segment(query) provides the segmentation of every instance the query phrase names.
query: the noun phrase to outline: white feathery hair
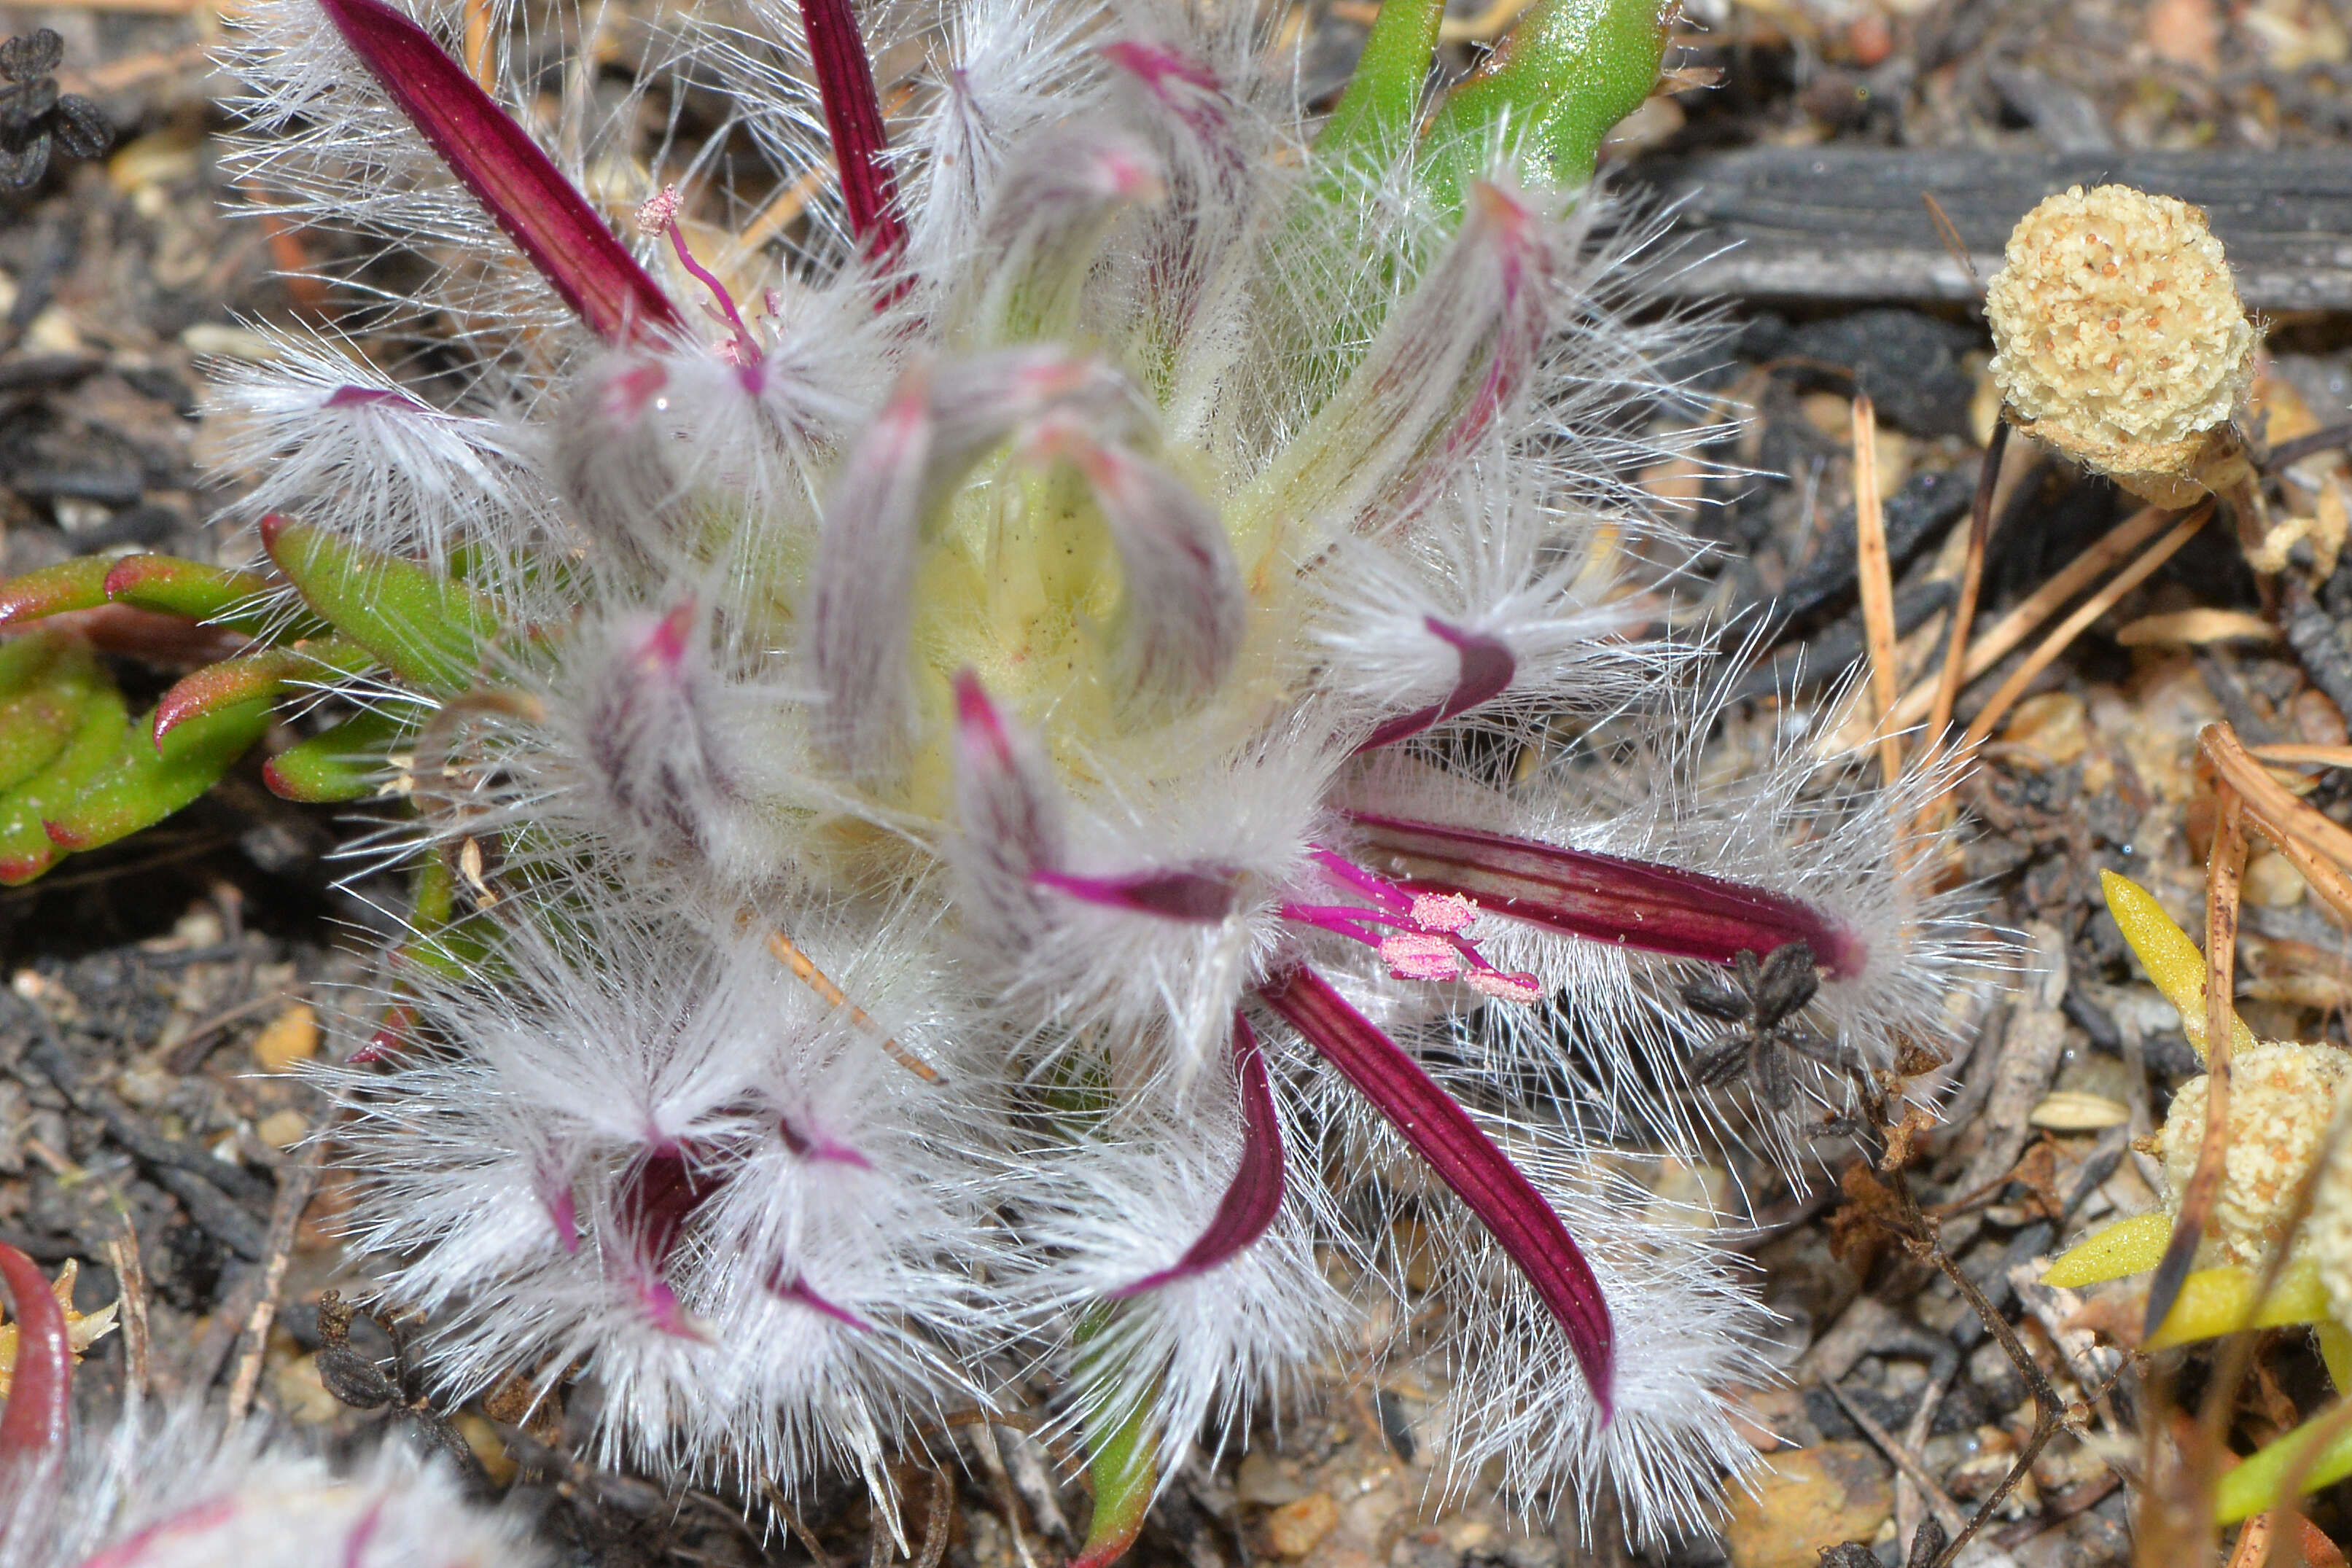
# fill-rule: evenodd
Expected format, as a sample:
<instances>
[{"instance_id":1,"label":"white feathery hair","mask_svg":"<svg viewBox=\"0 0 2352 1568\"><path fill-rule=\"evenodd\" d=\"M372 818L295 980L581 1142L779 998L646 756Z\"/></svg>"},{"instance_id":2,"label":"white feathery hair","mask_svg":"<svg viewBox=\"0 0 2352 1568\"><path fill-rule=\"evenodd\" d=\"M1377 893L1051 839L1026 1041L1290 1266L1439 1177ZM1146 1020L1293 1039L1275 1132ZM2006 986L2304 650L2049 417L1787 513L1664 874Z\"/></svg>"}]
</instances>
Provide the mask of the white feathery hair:
<instances>
[{"instance_id":1,"label":"white feathery hair","mask_svg":"<svg viewBox=\"0 0 2352 1568\"><path fill-rule=\"evenodd\" d=\"M333 1463L310 1445L258 1418L226 1427L218 1412L194 1402L177 1402L162 1413L133 1409L108 1430L76 1433L62 1463L62 1485L51 1492L30 1487L0 1502L0 1568L59 1568L100 1562L122 1568L310 1568L330 1562L379 1568L534 1568L553 1562L517 1511L487 1509L469 1500L460 1479L445 1459L426 1458L397 1436L380 1440L352 1463Z\"/></svg>"},{"instance_id":2,"label":"white feathery hair","mask_svg":"<svg viewBox=\"0 0 2352 1568\"><path fill-rule=\"evenodd\" d=\"M870 1469L915 1418L978 1396L968 1374L1005 1330L974 1296L1003 1243L986 1214L995 1186L987 1067L944 1022L919 923L877 928L812 920L793 942L865 999L856 1020L793 977L757 932L645 920L613 905L580 912L561 935L525 922L509 925L478 977L440 978L423 969L408 989L415 1022L391 1046L389 1073L342 1070L329 1080L355 1113L338 1137L360 1182L350 1230L359 1248L386 1260L386 1294L435 1315L424 1365L458 1398L489 1388L520 1367L559 1379L578 1363L604 1387L606 1458L799 1484L833 1461ZM940 1094L891 1058L892 1049L926 1059L956 1087Z\"/></svg>"}]
</instances>

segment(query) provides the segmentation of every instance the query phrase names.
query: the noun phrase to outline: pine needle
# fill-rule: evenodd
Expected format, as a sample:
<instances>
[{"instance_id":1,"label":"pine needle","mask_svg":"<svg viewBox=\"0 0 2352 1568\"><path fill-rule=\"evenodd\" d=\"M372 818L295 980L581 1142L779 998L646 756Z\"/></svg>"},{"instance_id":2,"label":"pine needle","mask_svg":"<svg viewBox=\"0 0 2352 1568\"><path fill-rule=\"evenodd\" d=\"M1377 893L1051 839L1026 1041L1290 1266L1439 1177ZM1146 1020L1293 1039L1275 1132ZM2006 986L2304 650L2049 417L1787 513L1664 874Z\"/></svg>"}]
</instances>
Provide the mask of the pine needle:
<instances>
[{"instance_id":1,"label":"pine needle","mask_svg":"<svg viewBox=\"0 0 2352 1568\"><path fill-rule=\"evenodd\" d=\"M1866 395L1856 395L1852 406L1853 477L1856 512L1857 559L1861 604L1865 623L1870 666L1873 711L1883 779L1890 787L1900 775L1902 756L1901 739L1890 718L1899 696L1891 567L1881 500L1877 488L1876 425L1874 402Z\"/></svg>"},{"instance_id":2,"label":"pine needle","mask_svg":"<svg viewBox=\"0 0 2352 1568\"><path fill-rule=\"evenodd\" d=\"M2223 1176L2231 1082L2231 1030L2235 956L2242 880L2246 856L2242 799L2225 781L2217 792L2219 810L2208 862L2206 1020L2208 1053L2203 1135L2194 1172L2185 1187L2172 1237L2150 1282L2142 1337L2152 1338L2169 1312L2191 1268Z\"/></svg>"}]
</instances>

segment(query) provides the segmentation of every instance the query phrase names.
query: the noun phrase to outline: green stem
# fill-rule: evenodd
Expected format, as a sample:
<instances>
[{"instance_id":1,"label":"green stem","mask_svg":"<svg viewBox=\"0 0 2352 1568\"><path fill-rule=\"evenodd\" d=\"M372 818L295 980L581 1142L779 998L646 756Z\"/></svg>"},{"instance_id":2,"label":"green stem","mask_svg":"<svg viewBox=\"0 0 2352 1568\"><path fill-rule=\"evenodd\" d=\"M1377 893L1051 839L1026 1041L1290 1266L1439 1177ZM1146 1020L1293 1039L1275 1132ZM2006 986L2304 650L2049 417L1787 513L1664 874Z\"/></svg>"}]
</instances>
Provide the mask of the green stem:
<instances>
[{"instance_id":1,"label":"green stem","mask_svg":"<svg viewBox=\"0 0 2352 1568\"><path fill-rule=\"evenodd\" d=\"M1088 1354L1088 1343L1102 1338L1117 1308L1099 1308L1076 1332L1081 1376L1092 1385L1082 1427L1088 1456L1087 1472L1095 1500L1087 1537L1067 1568L1108 1568L1129 1549L1139 1534L1158 1485L1150 1416L1158 1385L1129 1400L1121 1398L1123 1380L1101 1353Z\"/></svg>"}]
</instances>

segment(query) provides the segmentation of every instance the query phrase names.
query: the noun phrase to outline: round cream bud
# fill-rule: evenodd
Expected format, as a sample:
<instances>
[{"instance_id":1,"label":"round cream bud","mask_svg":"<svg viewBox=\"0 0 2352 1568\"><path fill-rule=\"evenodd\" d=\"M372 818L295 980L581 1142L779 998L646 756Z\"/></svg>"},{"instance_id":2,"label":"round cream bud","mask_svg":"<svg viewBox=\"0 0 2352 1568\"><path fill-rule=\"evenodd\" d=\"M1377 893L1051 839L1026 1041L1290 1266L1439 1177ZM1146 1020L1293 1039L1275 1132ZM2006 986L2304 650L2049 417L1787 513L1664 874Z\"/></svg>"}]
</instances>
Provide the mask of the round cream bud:
<instances>
[{"instance_id":1,"label":"round cream bud","mask_svg":"<svg viewBox=\"0 0 2352 1568\"><path fill-rule=\"evenodd\" d=\"M1990 283L1985 305L1996 348L1990 372L2018 428L2161 505L2185 505L2204 492L2194 477L2210 435L2227 424L2251 382L2254 338L2223 254L2200 209L2176 199L2108 184L2086 192L2078 186L2042 201L2019 222L2006 246L2005 264Z\"/></svg>"},{"instance_id":2,"label":"round cream bud","mask_svg":"<svg viewBox=\"0 0 2352 1568\"><path fill-rule=\"evenodd\" d=\"M2328 1298L2332 1315L2340 1322L2352 1323L2352 1128L2347 1128L2316 1178L2311 1211L2303 1228L2299 1242L2300 1251L2314 1262Z\"/></svg>"},{"instance_id":3,"label":"round cream bud","mask_svg":"<svg viewBox=\"0 0 2352 1568\"><path fill-rule=\"evenodd\" d=\"M2297 1199L2298 1187L2319 1156L2340 1101L2352 1099L2352 1055L2331 1047L2264 1041L2233 1056L2222 1178L2199 1258L2200 1264L2258 1267L2280 1238ZM2208 1077L2200 1075L2181 1086L2158 1139L2169 1206L2176 1209L2198 1163L2205 1130Z\"/></svg>"}]
</instances>

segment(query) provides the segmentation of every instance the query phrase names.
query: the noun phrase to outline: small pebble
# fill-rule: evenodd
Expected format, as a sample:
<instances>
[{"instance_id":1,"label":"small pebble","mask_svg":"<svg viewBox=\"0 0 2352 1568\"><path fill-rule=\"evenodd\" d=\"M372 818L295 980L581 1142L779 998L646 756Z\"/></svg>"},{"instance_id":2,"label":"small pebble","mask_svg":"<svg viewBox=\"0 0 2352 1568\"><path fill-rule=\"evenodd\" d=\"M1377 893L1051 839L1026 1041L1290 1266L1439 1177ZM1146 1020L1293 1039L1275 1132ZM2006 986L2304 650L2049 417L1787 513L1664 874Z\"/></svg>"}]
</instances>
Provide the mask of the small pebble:
<instances>
[{"instance_id":1,"label":"small pebble","mask_svg":"<svg viewBox=\"0 0 2352 1568\"><path fill-rule=\"evenodd\" d=\"M1893 1512L1892 1488L1886 1467L1865 1443L1832 1442L1772 1457L1753 1476L1754 1491L1736 1491L1722 1538L1732 1568L1815 1568L1822 1550L1846 1542L1869 1541Z\"/></svg>"},{"instance_id":2,"label":"small pebble","mask_svg":"<svg viewBox=\"0 0 2352 1568\"><path fill-rule=\"evenodd\" d=\"M281 1411L289 1420L300 1425L317 1425L333 1421L345 1406L326 1389L319 1374L315 1354L307 1354L278 1366L271 1376L271 1385Z\"/></svg>"},{"instance_id":3,"label":"small pebble","mask_svg":"<svg viewBox=\"0 0 2352 1568\"><path fill-rule=\"evenodd\" d=\"M2244 902L2262 907L2286 907L2301 901L2307 886L2302 875L2286 858L2272 851L2252 855L2242 873L2242 892Z\"/></svg>"},{"instance_id":4,"label":"small pebble","mask_svg":"<svg viewBox=\"0 0 2352 1568\"><path fill-rule=\"evenodd\" d=\"M2019 704L2002 731L2002 739L2029 747L2053 767L2064 767L2078 759L2088 747L2089 727L2086 706L2079 697L2068 693L2050 693L2028 698Z\"/></svg>"},{"instance_id":5,"label":"small pebble","mask_svg":"<svg viewBox=\"0 0 2352 1568\"><path fill-rule=\"evenodd\" d=\"M311 1058L316 1052L319 1036L315 1012L308 1004L297 1004L274 1019L254 1040L251 1049L256 1061L265 1071L280 1072Z\"/></svg>"},{"instance_id":6,"label":"small pebble","mask_svg":"<svg viewBox=\"0 0 2352 1568\"><path fill-rule=\"evenodd\" d=\"M1339 1519L1337 1504L1328 1494L1318 1490L1274 1511L1267 1518L1268 1541L1277 1553L1287 1558L1304 1558L1333 1528Z\"/></svg>"},{"instance_id":7,"label":"small pebble","mask_svg":"<svg viewBox=\"0 0 2352 1568\"><path fill-rule=\"evenodd\" d=\"M2129 1121L2128 1107L2103 1096L2072 1090L2052 1092L2032 1108L2028 1116L2030 1125L2063 1132L2092 1131L2124 1124Z\"/></svg>"},{"instance_id":8,"label":"small pebble","mask_svg":"<svg viewBox=\"0 0 2352 1568\"><path fill-rule=\"evenodd\" d=\"M255 1127L256 1134L271 1146L282 1150L289 1148L300 1141L309 1132L309 1124L301 1113L289 1108L273 1113L261 1120Z\"/></svg>"}]
</instances>

